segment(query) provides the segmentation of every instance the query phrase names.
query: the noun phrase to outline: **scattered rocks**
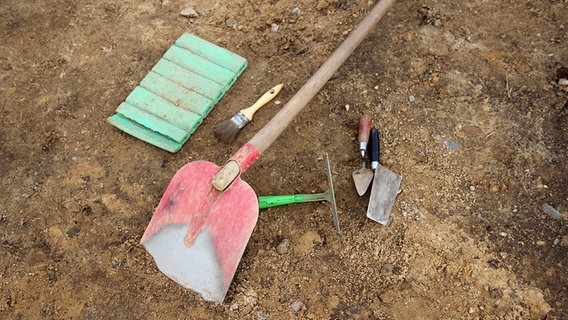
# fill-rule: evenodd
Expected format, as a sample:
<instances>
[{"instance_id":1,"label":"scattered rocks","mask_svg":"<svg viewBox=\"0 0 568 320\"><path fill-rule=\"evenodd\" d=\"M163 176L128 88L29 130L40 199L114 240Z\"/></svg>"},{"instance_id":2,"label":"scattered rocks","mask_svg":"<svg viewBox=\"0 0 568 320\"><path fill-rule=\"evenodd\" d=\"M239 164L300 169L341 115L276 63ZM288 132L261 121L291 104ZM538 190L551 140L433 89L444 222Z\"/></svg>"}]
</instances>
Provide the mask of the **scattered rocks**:
<instances>
[{"instance_id":1,"label":"scattered rocks","mask_svg":"<svg viewBox=\"0 0 568 320\"><path fill-rule=\"evenodd\" d=\"M381 267L381 274L385 276L388 276L393 275L394 266L391 264L387 264L389 263L385 264Z\"/></svg>"},{"instance_id":2,"label":"scattered rocks","mask_svg":"<svg viewBox=\"0 0 568 320\"><path fill-rule=\"evenodd\" d=\"M277 245L276 250L279 254L287 254L289 250L290 243L288 239L284 239Z\"/></svg>"},{"instance_id":3,"label":"scattered rocks","mask_svg":"<svg viewBox=\"0 0 568 320\"><path fill-rule=\"evenodd\" d=\"M197 14L196 10L191 7L188 7L184 9L180 12L180 15L189 18L195 18L199 17L198 12Z\"/></svg>"},{"instance_id":4,"label":"scattered rocks","mask_svg":"<svg viewBox=\"0 0 568 320\"><path fill-rule=\"evenodd\" d=\"M305 305L300 301L296 300L291 305L291 309L296 313L297 313L304 309Z\"/></svg>"},{"instance_id":5,"label":"scattered rocks","mask_svg":"<svg viewBox=\"0 0 568 320\"><path fill-rule=\"evenodd\" d=\"M563 219L563 215L557 210L555 208L548 204L544 204L541 208L544 212L556 219Z\"/></svg>"},{"instance_id":6,"label":"scattered rocks","mask_svg":"<svg viewBox=\"0 0 568 320\"><path fill-rule=\"evenodd\" d=\"M568 245L568 235L564 235L560 241L560 246L563 247L567 247Z\"/></svg>"},{"instance_id":7,"label":"scattered rocks","mask_svg":"<svg viewBox=\"0 0 568 320\"><path fill-rule=\"evenodd\" d=\"M450 149L455 150L457 150L459 146L458 145L457 143L447 140L444 140L442 143L447 147Z\"/></svg>"}]
</instances>

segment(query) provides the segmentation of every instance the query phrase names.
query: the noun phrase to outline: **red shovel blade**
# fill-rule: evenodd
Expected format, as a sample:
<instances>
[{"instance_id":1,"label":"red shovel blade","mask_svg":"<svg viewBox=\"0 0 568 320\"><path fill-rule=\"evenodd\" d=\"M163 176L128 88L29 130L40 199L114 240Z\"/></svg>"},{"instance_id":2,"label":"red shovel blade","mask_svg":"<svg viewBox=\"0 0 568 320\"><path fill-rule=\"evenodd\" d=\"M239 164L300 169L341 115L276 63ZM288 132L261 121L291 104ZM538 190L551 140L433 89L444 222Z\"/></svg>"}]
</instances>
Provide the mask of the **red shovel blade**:
<instances>
[{"instance_id":1,"label":"red shovel blade","mask_svg":"<svg viewBox=\"0 0 568 320\"><path fill-rule=\"evenodd\" d=\"M201 294L205 300L222 302L227 291L257 220L259 211L257 197L252 188L238 177L226 191L217 191L210 182L220 169L217 165L204 161L197 161L188 164L181 168L172 179L153 216L140 242L153 257L160 271L179 284Z\"/></svg>"}]
</instances>

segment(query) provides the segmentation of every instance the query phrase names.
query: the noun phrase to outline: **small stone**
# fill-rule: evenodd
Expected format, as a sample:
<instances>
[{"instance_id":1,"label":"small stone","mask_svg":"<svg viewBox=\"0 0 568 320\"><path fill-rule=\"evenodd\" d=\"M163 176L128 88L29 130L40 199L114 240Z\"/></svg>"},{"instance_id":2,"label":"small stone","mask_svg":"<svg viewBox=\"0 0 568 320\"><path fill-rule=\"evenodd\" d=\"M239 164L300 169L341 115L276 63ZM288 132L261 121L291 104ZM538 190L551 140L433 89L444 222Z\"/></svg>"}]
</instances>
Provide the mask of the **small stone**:
<instances>
[{"instance_id":1,"label":"small stone","mask_svg":"<svg viewBox=\"0 0 568 320\"><path fill-rule=\"evenodd\" d=\"M79 228L75 226L75 227L70 228L66 233L66 234L69 238L73 238L74 237L80 233L80 228Z\"/></svg>"},{"instance_id":2,"label":"small stone","mask_svg":"<svg viewBox=\"0 0 568 320\"><path fill-rule=\"evenodd\" d=\"M568 86L568 79L562 78L561 77L558 81L558 84L562 86Z\"/></svg>"},{"instance_id":3,"label":"small stone","mask_svg":"<svg viewBox=\"0 0 568 320\"><path fill-rule=\"evenodd\" d=\"M393 274L394 266L391 264L384 264L381 268L381 273L382 275L389 276Z\"/></svg>"},{"instance_id":4,"label":"small stone","mask_svg":"<svg viewBox=\"0 0 568 320\"><path fill-rule=\"evenodd\" d=\"M280 254L284 254L288 253L289 249L290 243L288 239L283 239L278 245L276 248L277 252Z\"/></svg>"},{"instance_id":5,"label":"small stone","mask_svg":"<svg viewBox=\"0 0 568 320\"><path fill-rule=\"evenodd\" d=\"M475 189L475 186L470 186L470 190L473 191L475 191L476 187Z\"/></svg>"},{"instance_id":6,"label":"small stone","mask_svg":"<svg viewBox=\"0 0 568 320\"><path fill-rule=\"evenodd\" d=\"M296 9L295 7L292 11L292 14L296 16L300 16L301 15L301 11L300 9L296 7Z\"/></svg>"},{"instance_id":7,"label":"small stone","mask_svg":"<svg viewBox=\"0 0 568 320\"><path fill-rule=\"evenodd\" d=\"M507 237L509 235L505 232L500 232L500 236L505 237Z\"/></svg>"},{"instance_id":8,"label":"small stone","mask_svg":"<svg viewBox=\"0 0 568 320\"><path fill-rule=\"evenodd\" d=\"M543 211L552 217L556 219L562 219L563 217L562 213L561 213L549 204L543 204L541 208Z\"/></svg>"},{"instance_id":9,"label":"small stone","mask_svg":"<svg viewBox=\"0 0 568 320\"><path fill-rule=\"evenodd\" d=\"M291 308L296 314L304 308L304 304L300 301L295 301L291 304Z\"/></svg>"},{"instance_id":10,"label":"small stone","mask_svg":"<svg viewBox=\"0 0 568 320\"><path fill-rule=\"evenodd\" d=\"M564 235L560 241L560 246L563 247L567 247L568 245L568 235Z\"/></svg>"},{"instance_id":11,"label":"small stone","mask_svg":"<svg viewBox=\"0 0 568 320\"><path fill-rule=\"evenodd\" d=\"M232 27L235 25L235 21L234 20L229 18L229 19L226 20L226 22L227 26Z\"/></svg>"},{"instance_id":12,"label":"small stone","mask_svg":"<svg viewBox=\"0 0 568 320\"><path fill-rule=\"evenodd\" d=\"M279 25L274 23L271 25L271 31L273 32L277 32L279 29Z\"/></svg>"},{"instance_id":13,"label":"small stone","mask_svg":"<svg viewBox=\"0 0 568 320\"><path fill-rule=\"evenodd\" d=\"M197 12L191 7L188 7L184 9L180 12L180 16L181 15L188 18L196 18L199 16Z\"/></svg>"},{"instance_id":14,"label":"small stone","mask_svg":"<svg viewBox=\"0 0 568 320\"><path fill-rule=\"evenodd\" d=\"M346 111L349 111L350 105L348 104L346 105L345 106Z\"/></svg>"},{"instance_id":15,"label":"small stone","mask_svg":"<svg viewBox=\"0 0 568 320\"><path fill-rule=\"evenodd\" d=\"M536 242L536 245L539 246L543 246L547 243L544 241L540 240Z\"/></svg>"},{"instance_id":16,"label":"small stone","mask_svg":"<svg viewBox=\"0 0 568 320\"><path fill-rule=\"evenodd\" d=\"M412 102L416 101L415 100L415 97L412 95L409 96L409 101Z\"/></svg>"},{"instance_id":17,"label":"small stone","mask_svg":"<svg viewBox=\"0 0 568 320\"><path fill-rule=\"evenodd\" d=\"M454 142L447 140L442 141L442 143L447 147L453 150L457 150L458 148L458 144Z\"/></svg>"},{"instance_id":18,"label":"small stone","mask_svg":"<svg viewBox=\"0 0 568 320\"><path fill-rule=\"evenodd\" d=\"M442 25L442 23L440 19L436 19L434 22L434 26L437 27L441 27Z\"/></svg>"}]
</instances>

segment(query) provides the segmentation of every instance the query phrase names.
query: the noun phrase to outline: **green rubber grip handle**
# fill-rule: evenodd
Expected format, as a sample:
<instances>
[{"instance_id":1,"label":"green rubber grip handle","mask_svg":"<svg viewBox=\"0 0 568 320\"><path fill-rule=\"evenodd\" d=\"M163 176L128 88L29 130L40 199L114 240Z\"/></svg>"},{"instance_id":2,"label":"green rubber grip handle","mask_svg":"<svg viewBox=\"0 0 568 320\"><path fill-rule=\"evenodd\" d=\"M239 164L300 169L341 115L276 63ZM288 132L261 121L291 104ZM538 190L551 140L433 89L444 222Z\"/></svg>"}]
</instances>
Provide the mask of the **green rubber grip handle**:
<instances>
[{"instance_id":1,"label":"green rubber grip handle","mask_svg":"<svg viewBox=\"0 0 568 320\"><path fill-rule=\"evenodd\" d=\"M258 196L259 209L263 209L273 207L286 205L295 203L310 202L322 201L326 201L330 202L330 197L329 190L323 193L313 194L282 195L268 196Z\"/></svg>"}]
</instances>

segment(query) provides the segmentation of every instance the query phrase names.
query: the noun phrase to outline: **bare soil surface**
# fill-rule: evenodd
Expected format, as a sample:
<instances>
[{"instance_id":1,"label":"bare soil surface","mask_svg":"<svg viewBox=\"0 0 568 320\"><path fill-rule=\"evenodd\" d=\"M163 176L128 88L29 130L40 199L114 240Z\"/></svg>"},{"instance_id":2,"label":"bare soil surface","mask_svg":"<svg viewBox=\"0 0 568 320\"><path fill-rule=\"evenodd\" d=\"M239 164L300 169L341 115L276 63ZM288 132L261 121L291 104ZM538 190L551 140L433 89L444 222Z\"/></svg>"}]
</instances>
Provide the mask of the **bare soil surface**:
<instances>
[{"instance_id":1,"label":"bare soil surface","mask_svg":"<svg viewBox=\"0 0 568 320\"><path fill-rule=\"evenodd\" d=\"M567 266L568 236L568 145L567 40L568 2L564 0L453 1L449 0L397 1L373 31L273 145L243 176L258 195L323 192L326 187L324 156L330 155L342 233L335 232L328 203L297 204L260 211L259 219L223 304L211 304L162 275L139 241L174 172L191 160L207 160L221 165L286 103L371 9L374 3L360 0L188 1L21 1L0 1L0 237L0 318L11 319L564 319L568 313ZM105 122L178 37L187 31L247 58L249 66L180 151L173 155L128 135ZM369 194L358 197L350 173L361 165L357 145L357 121L366 112L381 133L381 163L404 177L388 226L377 224L366 217ZM213 127L252 103L277 82L286 84L277 99L262 109L232 144L226 145L213 137ZM179 15L186 7L194 8L199 17L190 18Z\"/></svg>"}]
</instances>

